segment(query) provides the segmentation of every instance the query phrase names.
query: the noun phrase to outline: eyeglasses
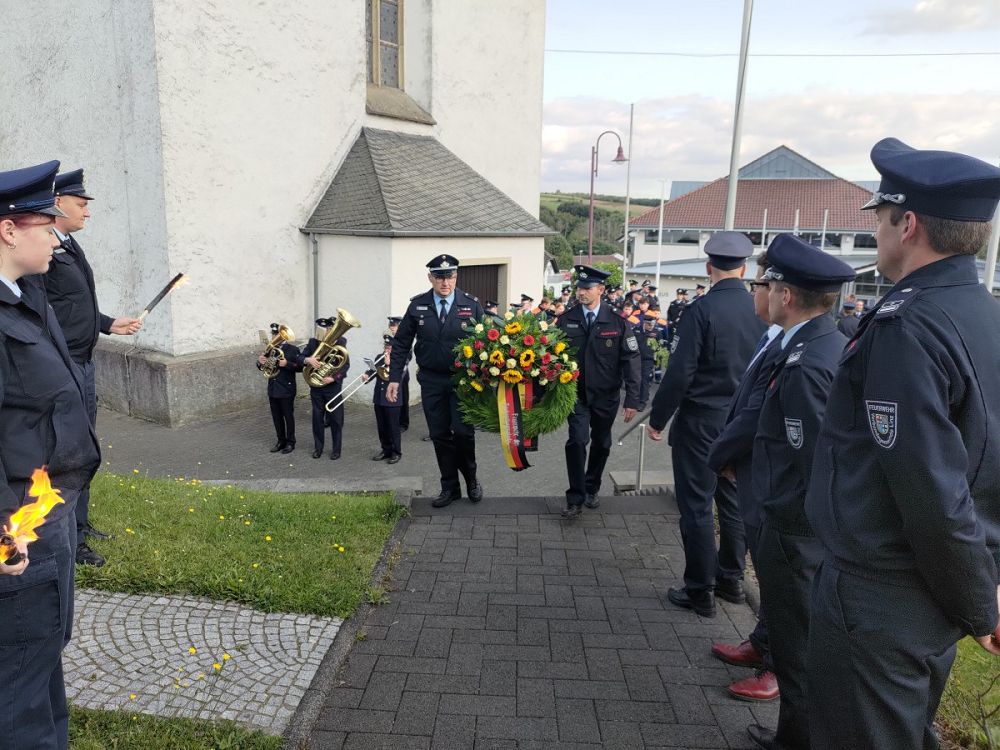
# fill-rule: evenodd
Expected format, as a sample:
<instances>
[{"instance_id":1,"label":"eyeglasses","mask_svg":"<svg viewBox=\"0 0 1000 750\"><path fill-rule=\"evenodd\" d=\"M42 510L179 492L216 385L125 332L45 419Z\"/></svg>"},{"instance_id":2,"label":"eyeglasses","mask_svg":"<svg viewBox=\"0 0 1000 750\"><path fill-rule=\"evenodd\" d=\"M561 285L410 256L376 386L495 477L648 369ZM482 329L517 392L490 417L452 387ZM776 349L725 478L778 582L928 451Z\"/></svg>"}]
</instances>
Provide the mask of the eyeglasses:
<instances>
[{"instance_id":1,"label":"eyeglasses","mask_svg":"<svg viewBox=\"0 0 1000 750\"><path fill-rule=\"evenodd\" d=\"M748 284L749 290L751 293L755 292L758 288L769 289L770 285L768 281L749 281Z\"/></svg>"}]
</instances>

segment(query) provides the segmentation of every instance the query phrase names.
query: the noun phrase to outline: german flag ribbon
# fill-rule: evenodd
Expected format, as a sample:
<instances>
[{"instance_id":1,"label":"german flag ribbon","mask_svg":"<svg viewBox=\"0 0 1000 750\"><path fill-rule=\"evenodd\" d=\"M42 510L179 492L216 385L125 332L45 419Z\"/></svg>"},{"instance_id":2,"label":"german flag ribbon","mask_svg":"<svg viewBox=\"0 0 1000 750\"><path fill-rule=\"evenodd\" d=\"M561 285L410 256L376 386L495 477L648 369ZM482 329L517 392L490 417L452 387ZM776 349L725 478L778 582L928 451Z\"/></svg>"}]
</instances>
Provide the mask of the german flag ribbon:
<instances>
[{"instance_id":1,"label":"german flag ribbon","mask_svg":"<svg viewBox=\"0 0 1000 750\"><path fill-rule=\"evenodd\" d=\"M526 449L523 431L523 415L525 388L523 384L511 386L504 382L500 382L497 389L497 401L501 440L502 448L508 467L515 471L520 471L530 467L525 454ZM527 403L530 409L530 399Z\"/></svg>"}]
</instances>

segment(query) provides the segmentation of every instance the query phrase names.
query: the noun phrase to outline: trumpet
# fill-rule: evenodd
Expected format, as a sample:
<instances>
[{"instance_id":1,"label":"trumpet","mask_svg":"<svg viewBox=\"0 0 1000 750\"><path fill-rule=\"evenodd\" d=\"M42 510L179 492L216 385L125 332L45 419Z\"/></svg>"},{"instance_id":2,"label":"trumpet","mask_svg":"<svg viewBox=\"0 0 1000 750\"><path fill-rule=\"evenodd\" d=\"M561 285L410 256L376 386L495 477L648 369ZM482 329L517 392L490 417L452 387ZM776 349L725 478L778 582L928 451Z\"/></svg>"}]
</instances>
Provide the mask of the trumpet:
<instances>
[{"instance_id":1,"label":"trumpet","mask_svg":"<svg viewBox=\"0 0 1000 750\"><path fill-rule=\"evenodd\" d=\"M271 323L271 329L274 334L273 338L268 341L262 354L266 359L265 363L258 366L268 380L276 378L280 371L278 362L285 357L281 347L282 343L294 340L294 333L288 326ZM265 333L261 331L262 339L266 339Z\"/></svg>"},{"instance_id":2,"label":"trumpet","mask_svg":"<svg viewBox=\"0 0 1000 750\"><path fill-rule=\"evenodd\" d=\"M351 328L361 327L361 323L345 310L338 307L336 320L323 337L312 356L322 364L317 369L307 365L303 370L303 375L308 384L312 387L316 388L324 386L324 378L333 375L346 367L349 362L349 357L346 347L337 344L338 339Z\"/></svg>"},{"instance_id":3,"label":"trumpet","mask_svg":"<svg viewBox=\"0 0 1000 750\"><path fill-rule=\"evenodd\" d=\"M348 399L369 382L364 380L366 372L359 375L343 386L341 392L332 398L326 403L325 407L328 412L332 412L343 405ZM375 369L377 377L384 381L389 381L389 368L384 353L380 353L374 360L365 360L370 369Z\"/></svg>"}]
</instances>

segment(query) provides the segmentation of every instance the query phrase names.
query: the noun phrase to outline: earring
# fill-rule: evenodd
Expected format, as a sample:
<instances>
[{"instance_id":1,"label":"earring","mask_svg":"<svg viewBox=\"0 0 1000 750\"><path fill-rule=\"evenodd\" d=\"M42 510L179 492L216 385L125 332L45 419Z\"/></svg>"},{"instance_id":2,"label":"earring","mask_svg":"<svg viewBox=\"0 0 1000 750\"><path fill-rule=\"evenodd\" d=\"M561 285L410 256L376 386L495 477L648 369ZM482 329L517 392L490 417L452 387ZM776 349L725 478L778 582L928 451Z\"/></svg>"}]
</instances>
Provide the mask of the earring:
<instances>
[{"instance_id":1,"label":"earring","mask_svg":"<svg viewBox=\"0 0 1000 750\"><path fill-rule=\"evenodd\" d=\"M8 244L9 249L13 251L14 250L16 250L16 244Z\"/></svg>"}]
</instances>

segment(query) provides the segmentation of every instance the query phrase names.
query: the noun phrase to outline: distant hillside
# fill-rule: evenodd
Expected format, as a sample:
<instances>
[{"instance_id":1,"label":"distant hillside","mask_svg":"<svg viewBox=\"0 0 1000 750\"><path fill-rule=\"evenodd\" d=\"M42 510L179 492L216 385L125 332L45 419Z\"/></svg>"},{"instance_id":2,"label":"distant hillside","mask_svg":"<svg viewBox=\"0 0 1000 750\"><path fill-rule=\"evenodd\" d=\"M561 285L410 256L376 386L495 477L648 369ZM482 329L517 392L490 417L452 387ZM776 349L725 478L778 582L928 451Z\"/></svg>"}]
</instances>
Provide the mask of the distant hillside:
<instances>
[{"instance_id":1,"label":"distant hillside","mask_svg":"<svg viewBox=\"0 0 1000 750\"><path fill-rule=\"evenodd\" d=\"M540 193L540 205L555 211L558 204L563 203L581 203L589 206L589 193L562 193ZM595 194L595 207L618 212L624 216L625 202L624 196L602 195ZM634 198L630 198L629 213L633 218L645 212L651 206L659 206L659 199L647 198Z\"/></svg>"}]
</instances>

